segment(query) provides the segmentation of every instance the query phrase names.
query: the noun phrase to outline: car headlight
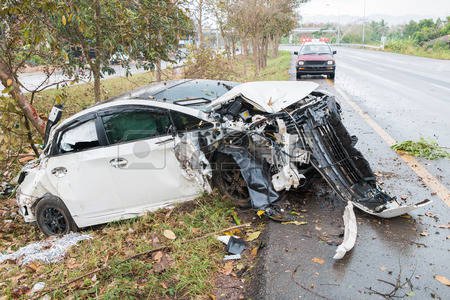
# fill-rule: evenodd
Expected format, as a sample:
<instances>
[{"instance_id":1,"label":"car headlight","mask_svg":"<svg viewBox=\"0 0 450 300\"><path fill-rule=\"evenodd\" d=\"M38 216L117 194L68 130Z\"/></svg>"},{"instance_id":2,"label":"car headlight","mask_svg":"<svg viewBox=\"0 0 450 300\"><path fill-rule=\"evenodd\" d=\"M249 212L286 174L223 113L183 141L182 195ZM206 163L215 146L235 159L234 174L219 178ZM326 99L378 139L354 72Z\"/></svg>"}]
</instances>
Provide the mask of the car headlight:
<instances>
[{"instance_id":1,"label":"car headlight","mask_svg":"<svg viewBox=\"0 0 450 300\"><path fill-rule=\"evenodd\" d=\"M326 62L328 63L326 64L330 65L334 64L334 61L330 60Z\"/></svg>"},{"instance_id":2,"label":"car headlight","mask_svg":"<svg viewBox=\"0 0 450 300\"><path fill-rule=\"evenodd\" d=\"M298 61L298 65L304 65L304 61Z\"/></svg>"}]
</instances>

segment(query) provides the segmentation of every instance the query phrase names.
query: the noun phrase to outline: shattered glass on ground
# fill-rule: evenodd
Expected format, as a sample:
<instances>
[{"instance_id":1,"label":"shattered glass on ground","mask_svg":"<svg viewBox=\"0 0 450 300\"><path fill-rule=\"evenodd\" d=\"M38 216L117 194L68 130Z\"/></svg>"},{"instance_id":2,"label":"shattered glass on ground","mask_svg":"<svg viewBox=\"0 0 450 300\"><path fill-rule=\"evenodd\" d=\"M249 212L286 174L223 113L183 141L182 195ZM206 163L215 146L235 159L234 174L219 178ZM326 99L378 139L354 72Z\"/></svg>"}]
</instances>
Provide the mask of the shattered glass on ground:
<instances>
[{"instance_id":1,"label":"shattered glass on ground","mask_svg":"<svg viewBox=\"0 0 450 300\"><path fill-rule=\"evenodd\" d=\"M22 266L34 261L40 261L46 264L58 262L63 259L67 250L81 241L92 238L89 234L70 233L59 238L50 238L46 240L38 242L35 242L23 247L12 253L6 254L0 254L0 263L9 260L15 261Z\"/></svg>"}]
</instances>

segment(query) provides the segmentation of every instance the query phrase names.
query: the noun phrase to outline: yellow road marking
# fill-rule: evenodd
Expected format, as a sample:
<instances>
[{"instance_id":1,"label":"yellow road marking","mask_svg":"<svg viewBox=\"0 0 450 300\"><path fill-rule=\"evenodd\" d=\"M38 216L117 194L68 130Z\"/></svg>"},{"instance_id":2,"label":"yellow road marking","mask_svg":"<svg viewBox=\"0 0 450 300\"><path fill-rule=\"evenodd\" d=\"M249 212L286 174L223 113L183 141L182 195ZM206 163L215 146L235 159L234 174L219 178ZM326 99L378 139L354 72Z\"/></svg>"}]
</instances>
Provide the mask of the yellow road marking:
<instances>
[{"instance_id":1,"label":"yellow road marking","mask_svg":"<svg viewBox=\"0 0 450 300\"><path fill-rule=\"evenodd\" d=\"M423 182L448 206L450 206L450 193L448 189L435 177L414 157L410 155L398 153L402 159L418 176L422 178ZM391 136L373 119L365 112L353 101L350 98L346 93L339 88L336 88L342 99L353 108L374 131L390 146L396 143L395 139Z\"/></svg>"}]
</instances>

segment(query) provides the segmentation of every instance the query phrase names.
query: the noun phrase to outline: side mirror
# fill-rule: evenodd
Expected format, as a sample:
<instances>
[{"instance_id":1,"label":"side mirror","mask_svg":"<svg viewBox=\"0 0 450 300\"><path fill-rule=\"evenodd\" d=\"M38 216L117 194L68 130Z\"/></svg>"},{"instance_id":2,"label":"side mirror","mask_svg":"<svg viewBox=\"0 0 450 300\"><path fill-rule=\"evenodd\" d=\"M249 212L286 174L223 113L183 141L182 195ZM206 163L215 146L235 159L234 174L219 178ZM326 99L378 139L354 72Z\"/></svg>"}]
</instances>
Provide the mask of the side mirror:
<instances>
[{"instance_id":1,"label":"side mirror","mask_svg":"<svg viewBox=\"0 0 450 300\"><path fill-rule=\"evenodd\" d=\"M333 54L337 54L337 51L335 50L333 50Z\"/></svg>"},{"instance_id":2,"label":"side mirror","mask_svg":"<svg viewBox=\"0 0 450 300\"><path fill-rule=\"evenodd\" d=\"M294 55L298 55L298 51L294 51Z\"/></svg>"}]
</instances>

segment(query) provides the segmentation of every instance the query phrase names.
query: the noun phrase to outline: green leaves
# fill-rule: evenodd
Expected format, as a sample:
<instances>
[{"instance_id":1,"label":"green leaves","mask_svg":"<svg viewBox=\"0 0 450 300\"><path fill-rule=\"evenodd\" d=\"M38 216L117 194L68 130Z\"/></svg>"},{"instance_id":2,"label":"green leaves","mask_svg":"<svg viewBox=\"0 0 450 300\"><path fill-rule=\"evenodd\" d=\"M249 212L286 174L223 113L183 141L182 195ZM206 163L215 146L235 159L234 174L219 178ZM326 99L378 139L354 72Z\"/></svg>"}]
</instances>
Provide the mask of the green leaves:
<instances>
[{"instance_id":1,"label":"green leaves","mask_svg":"<svg viewBox=\"0 0 450 300\"><path fill-rule=\"evenodd\" d=\"M13 86L10 86L6 87L6 88L2 90L2 94L7 94L13 90L14 88Z\"/></svg>"},{"instance_id":2,"label":"green leaves","mask_svg":"<svg viewBox=\"0 0 450 300\"><path fill-rule=\"evenodd\" d=\"M422 138L418 141L413 141L409 140L394 144L390 147L394 150L401 153L406 153L415 156L419 157L423 157L430 160L433 160L441 158L450 158L450 153L446 151L438 145L436 141L431 140L427 140Z\"/></svg>"}]
</instances>

